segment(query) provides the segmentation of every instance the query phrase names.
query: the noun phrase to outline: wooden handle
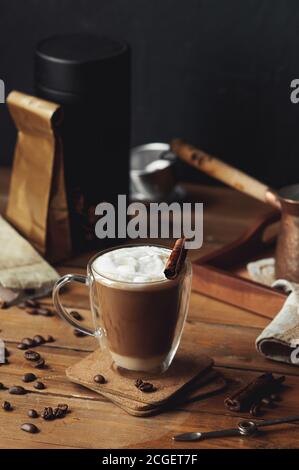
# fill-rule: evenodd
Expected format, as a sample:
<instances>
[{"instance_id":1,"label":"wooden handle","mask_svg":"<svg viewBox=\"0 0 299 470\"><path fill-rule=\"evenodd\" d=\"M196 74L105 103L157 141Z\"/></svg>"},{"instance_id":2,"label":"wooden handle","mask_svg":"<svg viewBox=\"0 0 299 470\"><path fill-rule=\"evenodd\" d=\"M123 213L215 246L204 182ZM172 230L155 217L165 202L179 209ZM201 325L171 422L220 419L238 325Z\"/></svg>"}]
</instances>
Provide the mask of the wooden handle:
<instances>
[{"instance_id":1,"label":"wooden handle","mask_svg":"<svg viewBox=\"0 0 299 470\"><path fill-rule=\"evenodd\" d=\"M230 186L259 200L270 204L277 208L280 208L280 204L274 191L266 185L249 176L243 172L212 156L179 139L175 139L170 144L171 150L182 160L212 177L225 183Z\"/></svg>"}]
</instances>

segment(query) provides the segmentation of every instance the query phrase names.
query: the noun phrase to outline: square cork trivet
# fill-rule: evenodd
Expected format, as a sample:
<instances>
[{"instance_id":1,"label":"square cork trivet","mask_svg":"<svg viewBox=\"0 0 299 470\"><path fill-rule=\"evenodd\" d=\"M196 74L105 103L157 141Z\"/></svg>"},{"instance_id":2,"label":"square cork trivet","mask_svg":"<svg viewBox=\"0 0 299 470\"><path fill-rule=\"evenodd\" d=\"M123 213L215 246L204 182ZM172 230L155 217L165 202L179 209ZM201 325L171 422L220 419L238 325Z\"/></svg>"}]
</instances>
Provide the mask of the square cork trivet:
<instances>
[{"instance_id":1,"label":"square cork trivet","mask_svg":"<svg viewBox=\"0 0 299 470\"><path fill-rule=\"evenodd\" d=\"M199 378L184 387L182 391L179 391L171 396L164 404L160 405L155 405L143 403L139 401L123 397L116 396L115 394L111 394L107 392L101 392L102 395L108 398L112 401L116 401L120 403L124 407L133 409L137 411L146 411L154 409L158 407L167 406L171 403L176 402L181 402L187 400L187 398L191 397L195 394L206 385L216 378L219 374L212 369L208 369L202 373ZM93 390L98 391L94 389L94 387Z\"/></svg>"},{"instance_id":2,"label":"square cork trivet","mask_svg":"<svg viewBox=\"0 0 299 470\"><path fill-rule=\"evenodd\" d=\"M196 381L193 389L186 391L175 396L163 405L157 406L148 405L121 397L107 393L101 392L101 395L105 397L125 411L129 414L138 417L145 417L150 416L172 409L177 406L190 403L196 401L202 400L222 391L226 388L227 384L225 380L218 372L211 370L205 374L205 380Z\"/></svg>"},{"instance_id":3,"label":"square cork trivet","mask_svg":"<svg viewBox=\"0 0 299 470\"><path fill-rule=\"evenodd\" d=\"M196 352L192 344L184 344L179 349L173 362L169 368L165 373L158 375L146 373L138 373L117 368L113 362L108 351L96 350L78 363L70 367L66 370L66 374L70 381L82 385L99 393L107 393L120 397L154 406L159 406L166 402L177 393L181 391L206 371L211 368L213 364L213 360L207 356ZM153 393L142 393L135 385L135 381L139 378L152 383L157 388ZM96 374L102 374L106 380L106 384L96 384L93 379Z\"/></svg>"}]
</instances>

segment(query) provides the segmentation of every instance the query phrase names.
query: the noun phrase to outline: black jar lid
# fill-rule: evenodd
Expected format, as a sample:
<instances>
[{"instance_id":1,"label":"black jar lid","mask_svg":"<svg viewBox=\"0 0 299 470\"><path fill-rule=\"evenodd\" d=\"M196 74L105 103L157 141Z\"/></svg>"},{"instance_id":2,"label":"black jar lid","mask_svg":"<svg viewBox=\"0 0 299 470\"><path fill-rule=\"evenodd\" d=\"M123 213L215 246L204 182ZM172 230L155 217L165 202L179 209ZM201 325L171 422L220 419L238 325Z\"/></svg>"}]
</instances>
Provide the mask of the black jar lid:
<instances>
[{"instance_id":1,"label":"black jar lid","mask_svg":"<svg viewBox=\"0 0 299 470\"><path fill-rule=\"evenodd\" d=\"M58 35L41 40L37 45L35 55L35 78L36 84L40 87L58 92L62 94L87 95L97 93L101 90L104 91L106 85L111 87L111 80L117 73L121 72L121 67L128 62L128 45L124 42L117 41L113 39L106 37L83 33L78 34Z\"/></svg>"}]
</instances>

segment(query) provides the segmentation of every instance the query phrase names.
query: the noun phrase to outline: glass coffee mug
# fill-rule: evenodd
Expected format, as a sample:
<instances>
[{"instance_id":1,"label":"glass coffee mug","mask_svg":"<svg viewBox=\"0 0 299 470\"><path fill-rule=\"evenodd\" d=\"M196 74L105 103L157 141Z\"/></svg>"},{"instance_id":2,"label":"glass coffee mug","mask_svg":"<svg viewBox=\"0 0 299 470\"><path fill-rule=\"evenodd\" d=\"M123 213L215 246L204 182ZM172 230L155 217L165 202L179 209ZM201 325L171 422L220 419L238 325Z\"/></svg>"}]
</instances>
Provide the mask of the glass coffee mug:
<instances>
[{"instance_id":1,"label":"glass coffee mug","mask_svg":"<svg viewBox=\"0 0 299 470\"><path fill-rule=\"evenodd\" d=\"M178 277L174 280L164 279L156 281L121 281L97 271L95 267L95 262L99 257L108 252L124 248L131 248L137 245L116 247L100 252L89 261L87 267L87 276L72 274L68 274L59 279L55 285L53 292L53 301L58 314L74 328L88 335L97 337L101 346L107 347L113 360L118 367L133 371L148 372L164 372L170 365L175 355L179 345L188 308L191 288L192 270L190 262L187 258ZM59 296L60 289L71 281L79 282L88 286L90 295L90 302L94 326L94 330L83 326L74 319L62 305ZM160 250L169 255L171 251L163 247L155 246Z\"/></svg>"}]
</instances>

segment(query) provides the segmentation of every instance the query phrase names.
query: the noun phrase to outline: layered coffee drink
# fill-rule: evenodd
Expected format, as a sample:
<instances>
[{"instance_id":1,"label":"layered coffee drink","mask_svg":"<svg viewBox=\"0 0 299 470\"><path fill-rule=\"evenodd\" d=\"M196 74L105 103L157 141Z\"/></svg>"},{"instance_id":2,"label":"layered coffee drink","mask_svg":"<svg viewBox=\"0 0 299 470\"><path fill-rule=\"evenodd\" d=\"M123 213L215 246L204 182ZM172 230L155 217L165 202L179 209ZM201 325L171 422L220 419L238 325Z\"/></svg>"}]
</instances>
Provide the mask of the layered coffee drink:
<instances>
[{"instance_id":1,"label":"layered coffee drink","mask_svg":"<svg viewBox=\"0 0 299 470\"><path fill-rule=\"evenodd\" d=\"M190 264L187 260L179 276L173 280L166 279L164 269L170 253L169 249L156 246L128 246L107 251L95 258L91 265L94 281L94 294L101 323L106 335L109 349L113 359L118 366L127 369L137 371L163 371L169 366L176 352L180 339L188 307L191 281L191 269Z\"/></svg>"}]
</instances>

